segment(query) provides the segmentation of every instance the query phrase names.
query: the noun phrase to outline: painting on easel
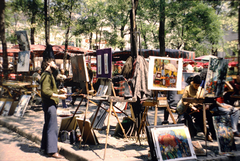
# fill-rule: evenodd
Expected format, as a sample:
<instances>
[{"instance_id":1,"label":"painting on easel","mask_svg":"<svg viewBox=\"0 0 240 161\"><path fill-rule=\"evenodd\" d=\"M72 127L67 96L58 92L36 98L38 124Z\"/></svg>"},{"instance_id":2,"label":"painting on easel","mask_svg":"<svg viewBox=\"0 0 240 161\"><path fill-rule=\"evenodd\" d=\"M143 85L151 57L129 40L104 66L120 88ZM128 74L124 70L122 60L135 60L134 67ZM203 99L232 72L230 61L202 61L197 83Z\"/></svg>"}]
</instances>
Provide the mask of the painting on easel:
<instances>
[{"instance_id":1,"label":"painting on easel","mask_svg":"<svg viewBox=\"0 0 240 161\"><path fill-rule=\"evenodd\" d=\"M210 58L209 63L208 70L206 78L205 87L204 86L205 91L205 95L218 97L222 95L224 91L224 87L226 79L227 72L228 66L228 61L230 60L219 58Z\"/></svg>"},{"instance_id":2,"label":"painting on easel","mask_svg":"<svg viewBox=\"0 0 240 161\"><path fill-rule=\"evenodd\" d=\"M83 55L79 55L71 57L71 61L73 76L73 81L76 82L80 83L83 82L89 82L89 78L88 74L87 69L85 58L85 56Z\"/></svg>"},{"instance_id":3,"label":"painting on easel","mask_svg":"<svg viewBox=\"0 0 240 161\"><path fill-rule=\"evenodd\" d=\"M97 77L104 78L111 78L112 76L112 53L111 48L106 48L108 49L100 49L96 51L97 55Z\"/></svg>"},{"instance_id":4,"label":"painting on easel","mask_svg":"<svg viewBox=\"0 0 240 161\"><path fill-rule=\"evenodd\" d=\"M149 62L149 66L148 85L148 89L155 90L181 90L182 70L183 67L182 58L178 59L165 57L158 57L150 56Z\"/></svg>"},{"instance_id":5,"label":"painting on easel","mask_svg":"<svg viewBox=\"0 0 240 161\"><path fill-rule=\"evenodd\" d=\"M21 51L23 52L19 52L18 55L17 71L18 72L27 72L29 71L30 51Z\"/></svg>"}]
</instances>

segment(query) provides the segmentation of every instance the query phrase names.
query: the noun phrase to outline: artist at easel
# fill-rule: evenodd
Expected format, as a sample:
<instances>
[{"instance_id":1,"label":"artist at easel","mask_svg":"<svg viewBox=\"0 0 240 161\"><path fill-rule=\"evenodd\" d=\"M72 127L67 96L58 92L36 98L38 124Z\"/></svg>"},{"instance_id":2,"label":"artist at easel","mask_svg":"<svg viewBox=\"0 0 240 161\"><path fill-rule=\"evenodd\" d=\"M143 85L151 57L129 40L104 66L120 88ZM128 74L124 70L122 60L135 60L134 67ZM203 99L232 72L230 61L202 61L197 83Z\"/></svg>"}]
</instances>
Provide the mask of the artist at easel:
<instances>
[{"instance_id":1,"label":"artist at easel","mask_svg":"<svg viewBox=\"0 0 240 161\"><path fill-rule=\"evenodd\" d=\"M199 75L195 75L190 85L185 88L182 98L179 102L178 105L177 110L180 115L184 114L185 116L185 118L189 118L189 121L192 121L191 118L192 115L195 119L195 123L199 125L201 129L202 132L204 132L203 117L203 112L201 107L204 105L190 102L184 102L183 99L186 98L199 98L201 90L201 88L199 87L202 81ZM209 129L207 129L207 140L211 141L212 143L213 139L216 139L216 134L214 128L212 119L212 115L209 110L206 110L206 117L209 125ZM189 130L192 138L194 135L196 135L196 129L190 124ZM200 107L200 108L197 107L201 106ZM190 119L189 117L190 115Z\"/></svg>"}]
</instances>

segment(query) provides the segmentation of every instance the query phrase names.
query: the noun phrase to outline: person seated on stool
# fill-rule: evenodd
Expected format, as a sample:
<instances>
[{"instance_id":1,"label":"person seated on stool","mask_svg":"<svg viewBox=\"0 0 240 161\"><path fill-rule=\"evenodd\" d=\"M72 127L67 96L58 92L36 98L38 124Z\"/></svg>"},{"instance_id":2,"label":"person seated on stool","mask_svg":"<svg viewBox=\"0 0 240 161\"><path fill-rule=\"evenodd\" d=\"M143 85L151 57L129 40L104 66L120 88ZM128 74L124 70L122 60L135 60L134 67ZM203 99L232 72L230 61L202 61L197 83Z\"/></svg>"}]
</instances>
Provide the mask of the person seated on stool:
<instances>
[{"instance_id":1,"label":"person seated on stool","mask_svg":"<svg viewBox=\"0 0 240 161\"><path fill-rule=\"evenodd\" d=\"M195 118L195 124L199 125L200 128L202 132L204 132L203 115L203 113L202 108L203 104L188 102L183 102L183 98L199 98L201 95L202 89L200 86L200 85L202 81L199 75L197 75L193 77L193 81L186 87L183 93L182 98L179 102L177 108L177 110L180 115L184 114L188 117L191 112L190 118ZM216 138L216 133L214 129L213 123L212 116L211 112L207 109L206 110L206 116L209 127L208 129L207 127L207 140L212 142L214 138L215 140ZM190 132L193 131L197 129L190 129L195 127L194 126L190 126L192 127L189 127L190 134L192 135L194 134ZM195 136L190 136L193 137Z\"/></svg>"}]
</instances>

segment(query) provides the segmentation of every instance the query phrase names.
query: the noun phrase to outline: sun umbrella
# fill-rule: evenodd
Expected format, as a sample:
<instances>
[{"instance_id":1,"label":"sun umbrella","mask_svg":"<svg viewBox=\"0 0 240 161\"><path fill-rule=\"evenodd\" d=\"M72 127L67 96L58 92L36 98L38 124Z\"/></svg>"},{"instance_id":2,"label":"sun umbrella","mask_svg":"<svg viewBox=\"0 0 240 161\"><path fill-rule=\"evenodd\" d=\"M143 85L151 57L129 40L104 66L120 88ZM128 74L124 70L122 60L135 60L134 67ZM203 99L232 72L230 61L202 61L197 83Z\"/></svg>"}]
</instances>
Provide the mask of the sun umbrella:
<instances>
[{"instance_id":1,"label":"sun umbrella","mask_svg":"<svg viewBox=\"0 0 240 161\"><path fill-rule=\"evenodd\" d=\"M164 66L165 68L166 69L172 71L177 72L177 69L173 64L169 63Z\"/></svg>"},{"instance_id":2,"label":"sun umbrella","mask_svg":"<svg viewBox=\"0 0 240 161\"><path fill-rule=\"evenodd\" d=\"M238 64L238 62L229 62L228 65L230 67L236 67Z\"/></svg>"},{"instance_id":3,"label":"sun umbrella","mask_svg":"<svg viewBox=\"0 0 240 161\"><path fill-rule=\"evenodd\" d=\"M196 61L209 61L211 57L212 58L218 58L216 56L210 55L203 55L205 56L201 56L194 59Z\"/></svg>"},{"instance_id":4,"label":"sun umbrella","mask_svg":"<svg viewBox=\"0 0 240 161\"><path fill-rule=\"evenodd\" d=\"M194 63L194 61L190 59L183 59L183 63L195 64Z\"/></svg>"}]
</instances>

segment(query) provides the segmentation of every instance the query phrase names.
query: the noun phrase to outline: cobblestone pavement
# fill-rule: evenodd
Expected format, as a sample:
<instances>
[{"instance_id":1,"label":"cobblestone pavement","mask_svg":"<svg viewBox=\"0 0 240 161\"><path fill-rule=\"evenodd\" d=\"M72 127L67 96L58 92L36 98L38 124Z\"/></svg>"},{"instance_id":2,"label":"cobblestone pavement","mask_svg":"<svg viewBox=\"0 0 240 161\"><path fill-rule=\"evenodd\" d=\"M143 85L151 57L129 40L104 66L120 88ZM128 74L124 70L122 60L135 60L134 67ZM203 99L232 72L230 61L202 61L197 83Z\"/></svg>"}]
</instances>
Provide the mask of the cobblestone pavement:
<instances>
[{"instance_id":1,"label":"cobblestone pavement","mask_svg":"<svg viewBox=\"0 0 240 161\"><path fill-rule=\"evenodd\" d=\"M109 136L107 142L108 144L105 157L106 161L115 159L123 161L148 161L148 152L149 148L148 144L147 139L141 139L141 145L136 139L132 137L127 139L113 136L117 122L117 120L114 116L110 116L110 129ZM43 113L41 106L31 106L26 112L23 118L19 118L12 116L0 117L0 124L7 127L31 140L36 142L38 145L40 144L43 122L44 124ZM99 142L99 145L90 145L86 144L79 148L79 144L73 145L66 143L59 142L60 154L64 155L67 159L72 160L85 160L94 161L103 160L106 140L106 121L109 118L106 118L103 129L101 130L94 130L95 133ZM225 160L233 159L226 156L225 157L218 155L218 145L216 141L212 142L207 142L207 146L206 148L204 138L202 133L198 133L198 136L192 140L198 140L204 148L208 151L207 156L198 156L197 159L200 160ZM79 102L80 101L76 101L74 108L68 104L69 108L63 109L60 104L58 111L58 115L64 114L75 111ZM154 122L154 109L149 109L148 114L148 120L151 126ZM97 108L94 104L90 104L89 109L87 113L87 118L89 118ZM158 126L163 120L163 109L159 109L158 114ZM82 114L78 114L77 117L83 118L86 107L84 104L80 106L79 111L83 112ZM235 138L236 145L238 150L240 151L240 138ZM60 126L61 121L62 117L58 117L58 125ZM124 116L123 114L118 114L121 121ZM130 110L128 108L125 113L130 114ZM172 123L171 117L168 122ZM177 118L176 113L173 117ZM237 157L238 152L235 153Z\"/></svg>"}]
</instances>

